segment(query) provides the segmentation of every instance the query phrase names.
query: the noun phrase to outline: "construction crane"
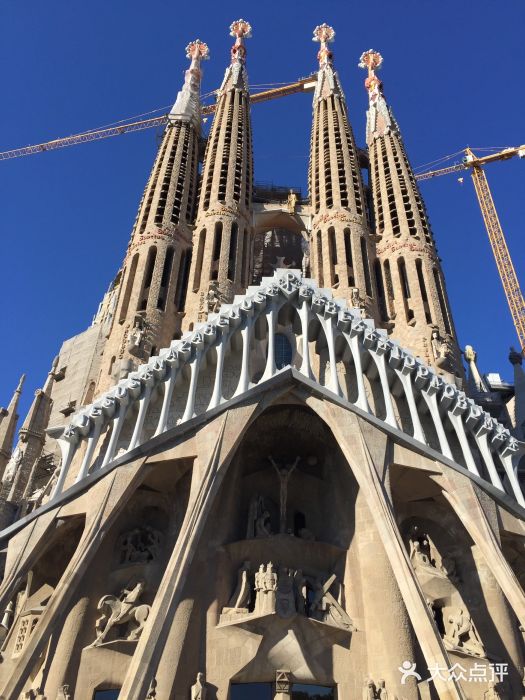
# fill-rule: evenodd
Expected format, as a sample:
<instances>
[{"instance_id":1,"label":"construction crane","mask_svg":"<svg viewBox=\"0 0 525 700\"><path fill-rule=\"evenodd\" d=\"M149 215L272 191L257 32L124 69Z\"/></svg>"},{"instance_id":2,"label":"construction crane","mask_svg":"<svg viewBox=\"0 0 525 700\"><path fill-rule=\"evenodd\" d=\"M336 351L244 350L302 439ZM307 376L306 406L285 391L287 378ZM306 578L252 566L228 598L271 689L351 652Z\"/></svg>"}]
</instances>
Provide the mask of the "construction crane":
<instances>
[{"instance_id":1,"label":"construction crane","mask_svg":"<svg viewBox=\"0 0 525 700\"><path fill-rule=\"evenodd\" d=\"M42 143L14 149L0 153L0 161L44 152L78 144L99 140L126 133L164 126L168 123L169 115L161 116L85 132L49 141ZM267 90L251 94L250 99L252 104L267 101L297 93L313 91L316 83L315 76L308 76L295 82ZM216 104L204 106L202 111L203 116L209 115L215 112Z\"/></svg>"},{"instance_id":2,"label":"construction crane","mask_svg":"<svg viewBox=\"0 0 525 700\"><path fill-rule=\"evenodd\" d=\"M519 340L522 354L525 354L525 302L494 203L483 166L489 163L501 160L507 160L516 156L525 158L525 144L517 147L507 148L496 153L480 157L476 156L470 148L465 149L465 156L461 162L441 169L426 172L416 175L416 180L425 180L456 172L470 169L475 190L498 270Z\"/></svg>"}]
</instances>

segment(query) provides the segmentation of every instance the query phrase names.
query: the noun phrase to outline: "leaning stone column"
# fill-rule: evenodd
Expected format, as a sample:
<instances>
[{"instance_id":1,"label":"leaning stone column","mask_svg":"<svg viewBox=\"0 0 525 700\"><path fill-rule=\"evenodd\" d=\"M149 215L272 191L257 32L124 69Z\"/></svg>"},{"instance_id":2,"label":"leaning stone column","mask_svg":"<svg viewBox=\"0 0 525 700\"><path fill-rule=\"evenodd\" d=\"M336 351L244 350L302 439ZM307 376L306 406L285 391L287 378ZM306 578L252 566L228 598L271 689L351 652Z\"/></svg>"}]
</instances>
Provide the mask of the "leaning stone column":
<instances>
[{"instance_id":1,"label":"leaning stone column","mask_svg":"<svg viewBox=\"0 0 525 700\"><path fill-rule=\"evenodd\" d=\"M356 501L356 534L359 554L364 620L368 666L363 671L363 676L371 677L377 685L379 679L385 679L388 694L410 700L417 700L418 696L417 684L414 677L408 678L405 684L401 686L401 673L398 669L404 661L416 662L414 638L409 618L397 582L364 495L360 489Z\"/></svg>"},{"instance_id":2,"label":"leaning stone column","mask_svg":"<svg viewBox=\"0 0 525 700\"><path fill-rule=\"evenodd\" d=\"M55 698L63 684L69 680L71 688L75 688L74 681L66 676L75 655L80 655L81 651L76 643L78 637L83 633L85 617L90 602L89 597L84 596L80 598L70 610L61 629L57 631L58 639L54 648L53 656L44 690L47 698Z\"/></svg>"}]
</instances>

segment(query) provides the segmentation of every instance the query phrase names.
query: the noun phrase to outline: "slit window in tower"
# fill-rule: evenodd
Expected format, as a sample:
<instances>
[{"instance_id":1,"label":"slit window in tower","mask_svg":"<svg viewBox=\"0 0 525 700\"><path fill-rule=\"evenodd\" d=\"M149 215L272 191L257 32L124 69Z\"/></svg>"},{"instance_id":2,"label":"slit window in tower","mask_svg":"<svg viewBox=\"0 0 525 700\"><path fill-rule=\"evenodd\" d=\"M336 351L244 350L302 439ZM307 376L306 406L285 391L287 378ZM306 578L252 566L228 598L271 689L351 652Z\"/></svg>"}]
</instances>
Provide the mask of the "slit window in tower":
<instances>
[{"instance_id":1,"label":"slit window in tower","mask_svg":"<svg viewBox=\"0 0 525 700\"><path fill-rule=\"evenodd\" d=\"M361 236L360 240L362 259L365 281L366 294L370 297L372 296L371 280L368 253L366 242L363 236Z\"/></svg>"},{"instance_id":2,"label":"slit window in tower","mask_svg":"<svg viewBox=\"0 0 525 700\"><path fill-rule=\"evenodd\" d=\"M179 270L175 300L176 309L180 312L184 311L189 275L191 264L191 260L192 254L191 249L187 249L182 253Z\"/></svg>"},{"instance_id":3,"label":"slit window in tower","mask_svg":"<svg viewBox=\"0 0 525 700\"><path fill-rule=\"evenodd\" d=\"M408 302L410 298L410 289L407 275L405 262L403 258L398 259L398 268L399 276L403 297L404 306L405 310L406 318L408 322L412 321L414 318L414 314L413 310L409 307Z\"/></svg>"},{"instance_id":4,"label":"slit window in tower","mask_svg":"<svg viewBox=\"0 0 525 700\"><path fill-rule=\"evenodd\" d=\"M388 310L387 312L385 293L382 275L381 270L381 265L379 260L374 260L374 270L375 274L379 305L379 309L382 321L384 322L388 321Z\"/></svg>"},{"instance_id":5,"label":"slit window in tower","mask_svg":"<svg viewBox=\"0 0 525 700\"><path fill-rule=\"evenodd\" d=\"M168 288L172 269L174 253L174 249L170 245L166 252L162 274L161 281L157 303L157 309L161 310L165 310Z\"/></svg>"},{"instance_id":6,"label":"slit window in tower","mask_svg":"<svg viewBox=\"0 0 525 700\"><path fill-rule=\"evenodd\" d=\"M157 253L157 248L154 246L149 249L147 258L145 271L143 281L142 290L137 308L138 311L146 310L149 293L154 271Z\"/></svg>"},{"instance_id":7,"label":"slit window in tower","mask_svg":"<svg viewBox=\"0 0 525 700\"><path fill-rule=\"evenodd\" d=\"M353 267L352 253L352 249L351 232L349 228L345 228L343 233L344 237L345 251L345 257L347 269L347 274L348 286L354 286Z\"/></svg>"},{"instance_id":8,"label":"slit window in tower","mask_svg":"<svg viewBox=\"0 0 525 700\"><path fill-rule=\"evenodd\" d=\"M317 239L316 244L317 252L318 274L319 277L318 281L321 288L324 284L323 263L322 238L322 236L320 229L317 233Z\"/></svg>"},{"instance_id":9,"label":"slit window in tower","mask_svg":"<svg viewBox=\"0 0 525 700\"><path fill-rule=\"evenodd\" d=\"M431 325L432 321L426 288L423 271L422 263L422 259L416 259L416 268L420 290L421 295L425 314L425 321Z\"/></svg>"},{"instance_id":10,"label":"slit window in tower","mask_svg":"<svg viewBox=\"0 0 525 700\"><path fill-rule=\"evenodd\" d=\"M129 270L124 296L120 312L119 321L120 324L124 323L126 318L135 277L139 256L137 252L133 257Z\"/></svg>"},{"instance_id":11,"label":"slit window in tower","mask_svg":"<svg viewBox=\"0 0 525 700\"><path fill-rule=\"evenodd\" d=\"M335 230L332 226L328 230L328 243L329 251L330 269L332 280L331 284L337 284L338 280L338 276L335 271L337 263L337 250L336 243Z\"/></svg>"},{"instance_id":12,"label":"slit window in tower","mask_svg":"<svg viewBox=\"0 0 525 700\"><path fill-rule=\"evenodd\" d=\"M236 272L237 241L238 237L238 224L235 222L232 223L229 245L228 270L228 279L235 282Z\"/></svg>"},{"instance_id":13,"label":"slit window in tower","mask_svg":"<svg viewBox=\"0 0 525 700\"><path fill-rule=\"evenodd\" d=\"M218 280L220 258L222 242L223 223L218 221L215 225L214 235L214 239L213 256L212 263L211 280Z\"/></svg>"},{"instance_id":14,"label":"slit window in tower","mask_svg":"<svg viewBox=\"0 0 525 700\"><path fill-rule=\"evenodd\" d=\"M193 286L193 292L198 291L200 286L202 266L206 237L206 229L204 228L200 231L197 249L197 256L194 275Z\"/></svg>"},{"instance_id":15,"label":"slit window in tower","mask_svg":"<svg viewBox=\"0 0 525 700\"><path fill-rule=\"evenodd\" d=\"M109 364L108 371L108 375L111 376L113 371L114 364L116 360L116 356L112 356Z\"/></svg>"},{"instance_id":16,"label":"slit window in tower","mask_svg":"<svg viewBox=\"0 0 525 700\"><path fill-rule=\"evenodd\" d=\"M242 243L242 260L241 283L243 287L247 287L248 271L248 261L249 243L249 239L248 232L245 228L241 237Z\"/></svg>"},{"instance_id":17,"label":"slit window in tower","mask_svg":"<svg viewBox=\"0 0 525 700\"><path fill-rule=\"evenodd\" d=\"M442 315L446 333L451 334L451 328L450 321L447 308L445 301L443 288L441 282L440 276L437 269L433 267L433 272L436 289L437 291L441 314Z\"/></svg>"},{"instance_id":18,"label":"slit window in tower","mask_svg":"<svg viewBox=\"0 0 525 700\"><path fill-rule=\"evenodd\" d=\"M279 370L287 366L291 365L292 359L292 347L287 337L281 333L276 333L274 343L276 368Z\"/></svg>"}]
</instances>

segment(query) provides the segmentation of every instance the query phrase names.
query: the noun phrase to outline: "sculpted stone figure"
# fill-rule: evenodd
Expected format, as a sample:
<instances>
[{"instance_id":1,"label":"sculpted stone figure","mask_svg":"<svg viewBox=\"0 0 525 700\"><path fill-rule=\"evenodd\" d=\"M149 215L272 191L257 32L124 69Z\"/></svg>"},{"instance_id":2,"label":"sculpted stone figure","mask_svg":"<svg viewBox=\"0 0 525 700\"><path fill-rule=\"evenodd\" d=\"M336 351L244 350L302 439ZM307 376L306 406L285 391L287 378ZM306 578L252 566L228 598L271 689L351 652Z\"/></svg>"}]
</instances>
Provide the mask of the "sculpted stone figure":
<instances>
[{"instance_id":1,"label":"sculpted stone figure","mask_svg":"<svg viewBox=\"0 0 525 700\"><path fill-rule=\"evenodd\" d=\"M448 620L450 627L445 636L445 640L455 647L464 649L464 650L477 656L485 656L485 651L483 645L473 624L471 617L463 608L458 608L449 614Z\"/></svg>"},{"instance_id":2,"label":"sculpted stone figure","mask_svg":"<svg viewBox=\"0 0 525 700\"><path fill-rule=\"evenodd\" d=\"M191 688L191 700L206 700L207 696L207 690L205 678L204 673L198 672L195 684Z\"/></svg>"},{"instance_id":3,"label":"sculpted stone figure","mask_svg":"<svg viewBox=\"0 0 525 700\"><path fill-rule=\"evenodd\" d=\"M251 596L251 588L249 579L250 565L250 561L245 561L238 572L238 576L237 585L233 595L228 603L228 607L236 609L243 608L247 608L249 604Z\"/></svg>"},{"instance_id":4,"label":"sculpted stone figure","mask_svg":"<svg viewBox=\"0 0 525 700\"><path fill-rule=\"evenodd\" d=\"M221 300L216 281L211 281L206 297L206 305L208 313L217 313L221 304Z\"/></svg>"},{"instance_id":5,"label":"sculpted stone figure","mask_svg":"<svg viewBox=\"0 0 525 700\"><path fill-rule=\"evenodd\" d=\"M296 212L295 211L297 203L297 194L290 189L287 199L287 202L288 212L292 214Z\"/></svg>"},{"instance_id":6,"label":"sculpted stone figure","mask_svg":"<svg viewBox=\"0 0 525 700\"><path fill-rule=\"evenodd\" d=\"M363 689L362 700L376 700L376 687L374 681L370 678L365 678Z\"/></svg>"},{"instance_id":7,"label":"sculpted stone figure","mask_svg":"<svg viewBox=\"0 0 525 700\"><path fill-rule=\"evenodd\" d=\"M158 558L162 541L162 534L150 526L143 528L136 528L122 535L119 542L120 552L119 559L119 563L123 565L139 563L144 563L156 560Z\"/></svg>"},{"instance_id":8,"label":"sculpted stone figure","mask_svg":"<svg viewBox=\"0 0 525 700\"><path fill-rule=\"evenodd\" d=\"M143 324L141 320L137 318L134 323L134 325L129 334L128 339L128 350L133 353L141 349L144 337L144 331Z\"/></svg>"},{"instance_id":9,"label":"sculpted stone figure","mask_svg":"<svg viewBox=\"0 0 525 700\"><path fill-rule=\"evenodd\" d=\"M377 695L376 696L378 700L388 700L388 693L386 689L386 684L384 679L380 679L378 682L377 691L376 690Z\"/></svg>"},{"instance_id":10,"label":"sculpted stone figure","mask_svg":"<svg viewBox=\"0 0 525 700\"><path fill-rule=\"evenodd\" d=\"M288 482L301 457L297 457L294 463L286 466L288 467L279 467L270 455L268 458L278 475L280 487L280 533L286 533L286 518Z\"/></svg>"},{"instance_id":11,"label":"sculpted stone figure","mask_svg":"<svg viewBox=\"0 0 525 700\"><path fill-rule=\"evenodd\" d=\"M105 641L109 633L114 627L130 622L135 624L125 639L133 641L138 639L150 612L150 606L146 604L139 604L139 600L145 588L145 581L139 581L134 585L123 589L119 597L112 595L106 595L98 602L97 610L110 609L96 620L96 629L97 637L91 646L99 646Z\"/></svg>"},{"instance_id":12,"label":"sculpted stone figure","mask_svg":"<svg viewBox=\"0 0 525 700\"><path fill-rule=\"evenodd\" d=\"M10 458L6 466L2 479L2 484L10 484L13 480L18 469L23 459L24 451L18 445L12 453Z\"/></svg>"},{"instance_id":13,"label":"sculpted stone figure","mask_svg":"<svg viewBox=\"0 0 525 700\"><path fill-rule=\"evenodd\" d=\"M277 574L274 570L272 562L269 562L266 568L266 571L264 577L264 599L263 606L264 612L269 613L275 612L276 606L276 594L278 578Z\"/></svg>"},{"instance_id":14,"label":"sculpted stone figure","mask_svg":"<svg viewBox=\"0 0 525 700\"><path fill-rule=\"evenodd\" d=\"M263 609L263 602L265 583L265 568L264 564L261 564L258 570L255 574L255 590L256 596L254 612L257 613L261 613Z\"/></svg>"},{"instance_id":15,"label":"sculpted stone figure","mask_svg":"<svg viewBox=\"0 0 525 700\"><path fill-rule=\"evenodd\" d=\"M433 357L437 367L445 369L448 366L451 352L447 341L441 337L440 333L438 328L433 328L431 336L431 345Z\"/></svg>"},{"instance_id":16,"label":"sculpted stone figure","mask_svg":"<svg viewBox=\"0 0 525 700\"><path fill-rule=\"evenodd\" d=\"M294 579L292 570L285 568L279 571L276 594L276 612L280 617L285 618L292 616L296 611L294 585Z\"/></svg>"},{"instance_id":17,"label":"sculpted stone figure","mask_svg":"<svg viewBox=\"0 0 525 700\"><path fill-rule=\"evenodd\" d=\"M255 537L268 537L271 533L271 529L269 523L269 512L265 507L264 498L259 495L254 495L250 502L248 514L248 520L246 536L247 539L251 539Z\"/></svg>"}]
</instances>

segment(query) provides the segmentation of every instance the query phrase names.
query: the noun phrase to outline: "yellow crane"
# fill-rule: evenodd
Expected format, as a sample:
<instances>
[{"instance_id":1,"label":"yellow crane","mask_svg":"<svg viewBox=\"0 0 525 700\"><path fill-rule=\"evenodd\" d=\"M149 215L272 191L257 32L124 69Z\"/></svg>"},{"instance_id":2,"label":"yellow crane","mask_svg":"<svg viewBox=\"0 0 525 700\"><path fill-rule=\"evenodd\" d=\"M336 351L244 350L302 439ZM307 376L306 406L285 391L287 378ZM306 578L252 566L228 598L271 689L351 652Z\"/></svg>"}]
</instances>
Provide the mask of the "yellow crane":
<instances>
[{"instance_id":1,"label":"yellow crane","mask_svg":"<svg viewBox=\"0 0 525 700\"><path fill-rule=\"evenodd\" d=\"M43 152L87 142L95 141L122 134L166 125L168 121L168 114L160 116L89 131L37 144L14 149L0 153L0 161ZM251 94L250 99L252 104L287 96L296 93L313 91L316 83L315 75L300 79L295 82ZM216 104L202 107L202 115L206 116L215 112Z\"/></svg>"},{"instance_id":2,"label":"yellow crane","mask_svg":"<svg viewBox=\"0 0 525 700\"><path fill-rule=\"evenodd\" d=\"M510 147L489 155L477 157L470 148L465 148L465 156L462 162L440 169L426 172L416 175L416 180L424 180L456 172L470 169L477 197L498 270L519 340L521 352L525 355L525 302L509 251L484 170L483 166L489 163L502 160L507 160L516 156L525 158L525 144L517 147Z\"/></svg>"}]
</instances>

